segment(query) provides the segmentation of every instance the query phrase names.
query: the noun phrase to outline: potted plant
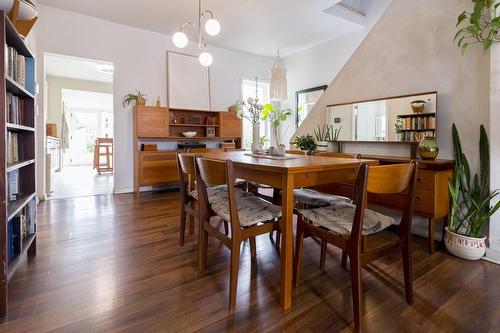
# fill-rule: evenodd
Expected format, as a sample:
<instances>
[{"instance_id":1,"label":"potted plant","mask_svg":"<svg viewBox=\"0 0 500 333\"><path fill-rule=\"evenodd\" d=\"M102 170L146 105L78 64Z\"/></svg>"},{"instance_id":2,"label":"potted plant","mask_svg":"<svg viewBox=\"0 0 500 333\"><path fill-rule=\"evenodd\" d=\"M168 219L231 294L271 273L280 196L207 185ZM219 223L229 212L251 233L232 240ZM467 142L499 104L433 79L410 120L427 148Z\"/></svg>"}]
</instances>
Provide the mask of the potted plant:
<instances>
[{"instance_id":1,"label":"potted plant","mask_svg":"<svg viewBox=\"0 0 500 333\"><path fill-rule=\"evenodd\" d=\"M135 102L135 105L146 105L147 95L143 93L136 89L136 93L134 94L129 94L125 95L122 101L122 104L124 108L131 106L129 105Z\"/></svg>"},{"instance_id":2,"label":"potted plant","mask_svg":"<svg viewBox=\"0 0 500 333\"><path fill-rule=\"evenodd\" d=\"M500 5L497 0L473 0L473 5L474 4L472 12L464 10L458 17L456 26L460 27L455 36L455 40L458 40L458 45L462 53L464 53L468 46L474 44L481 44L484 50L489 49L493 43L500 42L500 16L497 15L497 10Z\"/></svg>"},{"instance_id":3,"label":"potted plant","mask_svg":"<svg viewBox=\"0 0 500 333\"><path fill-rule=\"evenodd\" d=\"M453 123L452 131L455 159L456 161L454 177L449 181L449 190L451 197L451 211L449 224L445 231L445 245L449 252L459 257L470 260L476 260L484 256L486 249L486 238L483 234L483 226L488 222L490 218L500 207L500 202L491 207L489 202L499 194L498 190L490 191L489 184L490 167L489 148L489 144L487 135L483 125L480 128L480 140L479 144L480 164L480 174L471 177L471 172L467 158L462 151L459 135L455 125Z\"/></svg>"},{"instance_id":4,"label":"potted plant","mask_svg":"<svg viewBox=\"0 0 500 333\"><path fill-rule=\"evenodd\" d=\"M290 143L294 145L299 149L307 152L305 153L309 155L315 154L314 153L316 149L316 144L313 137L311 135L307 134L305 135L299 136L295 138L293 142Z\"/></svg>"},{"instance_id":5,"label":"potted plant","mask_svg":"<svg viewBox=\"0 0 500 333\"><path fill-rule=\"evenodd\" d=\"M282 143L282 139L286 131L280 135L279 130L280 126L287 118L291 114L291 110L282 108L280 104L276 106L270 103L263 106L261 117L262 120L270 120L271 131L273 135L275 142L275 146L270 147L270 155L279 156L285 156L285 147Z\"/></svg>"},{"instance_id":6,"label":"potted plant","mask_svg":"<svg viewBox=\"0 0 500 333\"><path fill-rule=\"evenodd\" d=\"M333 126L331 125L323 124L323 126L318 125L316 129L314 130L314 134L316 141L317 150L319 151L326 152L328 149L328 143L331 139L331 133L333 133Z\"/></svg>"},{"instance_id":7,"label":"potted plant","mask_svg":"<svg viewBox=\"0 0 500 333\"><path fill-rule=\"evenodd\" d=\"M245 101L239 100L235 102L232 107L235 111L237 115L240 119L244 118L248 120L252 123L252 140L251 149L253 153L257 153L261 149L260 140L260 122L263 105L259 103L259 99L250 97Z\"/></svg>"}]
</instances>

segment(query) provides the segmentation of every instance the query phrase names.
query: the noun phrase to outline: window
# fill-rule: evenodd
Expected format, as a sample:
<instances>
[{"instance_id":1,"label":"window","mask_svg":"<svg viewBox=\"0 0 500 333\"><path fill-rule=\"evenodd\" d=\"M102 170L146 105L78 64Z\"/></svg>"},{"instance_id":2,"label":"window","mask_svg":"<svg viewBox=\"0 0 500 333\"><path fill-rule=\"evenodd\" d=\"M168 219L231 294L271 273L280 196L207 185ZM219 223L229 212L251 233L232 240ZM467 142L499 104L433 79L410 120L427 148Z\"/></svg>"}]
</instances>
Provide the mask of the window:
<instances>
[{"instance_id":1,"label":"window","mask_svg":"<svg viewBox=\"0 0 500 333\"><path fill-rule=\"evenodd\" d=\"M257 94L260 104L264 104L269 103L269 82L261 80L248 78L241 78L241 97L244 102L250 97L255 98ZM252 123L248 120L244 118L243 121L243 148L247 149L251 149L252 139ZM268 122L261 121L260 130L260 137L264 136L269 139L270 137L270 128Z\"/></svg>"}]
</instances>

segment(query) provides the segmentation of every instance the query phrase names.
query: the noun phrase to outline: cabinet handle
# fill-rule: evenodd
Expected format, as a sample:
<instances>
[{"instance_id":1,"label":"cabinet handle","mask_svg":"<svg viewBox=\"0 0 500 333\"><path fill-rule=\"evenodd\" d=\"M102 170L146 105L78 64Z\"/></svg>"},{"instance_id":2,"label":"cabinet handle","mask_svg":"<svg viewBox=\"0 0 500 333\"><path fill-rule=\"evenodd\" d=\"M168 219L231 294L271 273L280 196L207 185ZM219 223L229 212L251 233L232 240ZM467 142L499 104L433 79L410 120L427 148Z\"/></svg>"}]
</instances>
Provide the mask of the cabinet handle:
<instances>
[{"instance_id":1,"label":"cabinet handle","mask_svg":"<svg viewBox=\"0 0 500 333\"><path fill-rule=\"evenodd\" d=\"M417 200L421 200L424 198L420 195L415 195L415 199Z\"/></svg>"},{"instance_id":2,"label":"cabinet handle","mask_svg":"<svg viewBox=\"0 0 500 333\"><path fill-rule=\"evenodd\" d=\"M419 184L420 183L422 182L422 178L421 177L417 177L416 180Z\"/></svg>"}]
</instances>

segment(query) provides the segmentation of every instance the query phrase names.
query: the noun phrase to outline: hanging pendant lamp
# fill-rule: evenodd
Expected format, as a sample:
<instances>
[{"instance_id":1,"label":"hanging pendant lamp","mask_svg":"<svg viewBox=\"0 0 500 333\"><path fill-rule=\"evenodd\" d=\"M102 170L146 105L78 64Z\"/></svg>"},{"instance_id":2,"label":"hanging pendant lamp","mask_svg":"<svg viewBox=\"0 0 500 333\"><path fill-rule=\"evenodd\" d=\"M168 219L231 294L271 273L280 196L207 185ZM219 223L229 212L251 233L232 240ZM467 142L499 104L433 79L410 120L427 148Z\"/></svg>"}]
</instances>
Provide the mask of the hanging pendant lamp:
<instances>
[{"instance_id":1,"label":"hanging pendant lamp","mask_svg":"<svg viewBox=\"0 0 500 333\"><path fill-rule=\"evenodd\" d=\"M271 69L270 90L270 99L278 101L282 101L287 100L287 81L286 74L287 76L287 71L282 62L279 54L279 50L278 48L277 57Z\"/></svg>"}]
</instances>

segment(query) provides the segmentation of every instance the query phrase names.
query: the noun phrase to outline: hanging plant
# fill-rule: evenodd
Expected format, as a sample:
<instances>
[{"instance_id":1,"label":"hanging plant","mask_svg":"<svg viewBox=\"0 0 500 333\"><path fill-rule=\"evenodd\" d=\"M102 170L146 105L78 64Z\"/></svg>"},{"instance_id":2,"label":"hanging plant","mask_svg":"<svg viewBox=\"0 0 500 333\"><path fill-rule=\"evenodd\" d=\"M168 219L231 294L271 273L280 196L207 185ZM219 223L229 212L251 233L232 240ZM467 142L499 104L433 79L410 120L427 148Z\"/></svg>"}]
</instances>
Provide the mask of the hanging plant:
<instances>
[{"instance_id":1,"label":"hanging plant","mask_svg":"<svg viewBox=\"0 0 500 333\"><path fill-rule=\"evenodd\" d=\"M500 16L497 15L497 10L500 5L500 0L471 0L474 4L473 11L471 12L464 10L458 17L456 27L460 27L455 36L454 40L458 40L458 46L463 54L468 47L469 46L475 44L482 44L483 49L486 50L490 48L494 42L500 42Z\"/></svg>"}]
</instances>

